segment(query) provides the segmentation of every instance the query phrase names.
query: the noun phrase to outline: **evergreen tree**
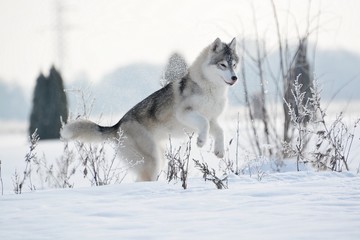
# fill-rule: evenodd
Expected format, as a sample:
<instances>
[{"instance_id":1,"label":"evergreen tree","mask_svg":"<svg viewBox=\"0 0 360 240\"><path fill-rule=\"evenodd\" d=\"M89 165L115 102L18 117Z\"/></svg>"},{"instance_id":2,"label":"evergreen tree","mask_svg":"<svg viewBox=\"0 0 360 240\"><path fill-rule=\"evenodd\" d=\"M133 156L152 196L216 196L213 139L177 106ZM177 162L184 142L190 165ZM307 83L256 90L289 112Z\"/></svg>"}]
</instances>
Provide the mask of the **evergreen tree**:
<instances>
[{"instance_id":1,"label":"evergreen tree","mask_svg":"<svg viewBox=\"0 0 360 240\"><path fill-rule=\"evenodd\" d=\"M53 66L50 70L50 73L48 77L45 77L42 73L38 76L33 96L33 107L31 112L29 134L32 134L37 128L40 139L55 139L60 137L61 120L66 121L68 116L68 112L66 95L64 91L64 87L62 78L59 72Z\"/></svg>"}]
</instances>

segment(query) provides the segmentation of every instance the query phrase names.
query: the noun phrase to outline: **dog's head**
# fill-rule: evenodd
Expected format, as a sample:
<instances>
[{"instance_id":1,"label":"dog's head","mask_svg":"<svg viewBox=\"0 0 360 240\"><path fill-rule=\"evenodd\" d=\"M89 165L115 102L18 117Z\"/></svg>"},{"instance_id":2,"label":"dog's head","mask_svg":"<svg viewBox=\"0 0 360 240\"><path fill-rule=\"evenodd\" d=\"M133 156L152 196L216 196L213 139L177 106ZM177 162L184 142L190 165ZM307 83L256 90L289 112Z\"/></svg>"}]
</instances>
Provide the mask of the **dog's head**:
<instances>
[{"instance_id":1,"label":"dog's head","mask_svg":"<svg viewBox=\"0 0 360 240\"><path fill-rule=\"evenodd\" d=\"M208 69L204 69L204 72L210 80L215 81L220 84L224 84L232 85L236 82L238 78L236 73L236 69L239 62L239 57L236 50L236 38L233 38L229 44L223 43L218 37L210 46L208 49L208 62L206 68Z\"/></svg>"}]
</instances>

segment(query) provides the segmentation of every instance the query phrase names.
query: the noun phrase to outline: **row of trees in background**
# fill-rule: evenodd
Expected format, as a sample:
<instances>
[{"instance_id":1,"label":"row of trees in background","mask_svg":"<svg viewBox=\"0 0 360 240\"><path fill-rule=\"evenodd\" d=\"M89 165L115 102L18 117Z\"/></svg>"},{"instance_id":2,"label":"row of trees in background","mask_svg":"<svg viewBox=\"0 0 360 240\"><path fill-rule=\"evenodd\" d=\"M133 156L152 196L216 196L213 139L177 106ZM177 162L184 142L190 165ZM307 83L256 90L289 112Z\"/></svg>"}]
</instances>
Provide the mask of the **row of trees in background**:
<instances>
[{"instance_id":1,"label":"row of trees in background","mask_svg":"<svg viewBox=\"0 0 360 240\"><path fill-rule=\"evenodd\" d=\"M30 105L25 96L23 90L20 86L15 83L9 84L5 82L0 79L0 120L23 120L28 119L29 112L28 111Z\"/></svg>"}]
</instances>

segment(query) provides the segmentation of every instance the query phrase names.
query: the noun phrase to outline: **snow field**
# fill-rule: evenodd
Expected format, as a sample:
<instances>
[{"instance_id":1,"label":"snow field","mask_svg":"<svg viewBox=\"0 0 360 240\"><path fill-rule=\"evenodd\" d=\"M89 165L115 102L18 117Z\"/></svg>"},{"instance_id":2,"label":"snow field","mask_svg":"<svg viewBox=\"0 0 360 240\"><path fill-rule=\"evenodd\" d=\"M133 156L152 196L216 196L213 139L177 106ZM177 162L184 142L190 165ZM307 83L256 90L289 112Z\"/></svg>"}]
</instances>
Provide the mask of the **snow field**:
<instances>
[{"instance_id":1,"label":"snow field","mask_svg":"<svg viewBox=\"0 0 360 240\"><path fill-rule=\"evenodd\" d=\"M247 176L230 178L228 190L215 190L211 183L204 184L201 179L190 179L188 190L182 190L180 186L162 182L140 183L127 183L91 188L64 189L37 191L20 195L5 195L0 198L1 210L0 239L150 239L270 239L360 239L360 177L350 173L337 173L291 172L273 174L260 182Z\"/></svg>"},{"instance_id":2,"label":"snow field","mask_svg":"<svg viewBox=\"0 0 360 240\"><path fill-rule=\"evenodd\" d=\"M242 122L240 126L240 166L243 171L241 176L229 175L228 190L217 190L212 182L204 182L199 171L191 166L189 170L190 174L187 190L183 190L180 182L167 183L162 175L158 182L142 183L133 183L131 174L120 184L97 187L90 187L89 180L83 177L80 167L72 179L75 189L51 189L36 178L41 176L34 174L33 180L38 190L31 192L26 185L22 195L14 195L12 181L15 169L21 174L25 166L24 157L28 151L29 145L23 132L0 131L0 156L2 170L1 174L4 185L4 195L0 197L0 239L14 240L19 239L37 240L42 239L205 239L348 239L360 239L360 176L356 171L359 165L359 128L357 131L351 156L351 171L342 173L328 172L316 172L308 166L302 166L302 171L297 172L294 162L290 160L286 161L279 173L275 171L274 161L270 159L256 159L255 163L247 150L248 146L246 125ZM63 153L63 142L55 141L40 141L36 149L38 157L44 156L50 162L56 161ZM210 140L201 151L195 145L192 150L192 158L203 159L217 171L222 165L210 150L212 144ZM235 137L236 121L230 120L226 125L227 139ZM234 160L234 143L227 154ZM236 113L230 119L236 119Z\"/></svg>"}]
</instances>

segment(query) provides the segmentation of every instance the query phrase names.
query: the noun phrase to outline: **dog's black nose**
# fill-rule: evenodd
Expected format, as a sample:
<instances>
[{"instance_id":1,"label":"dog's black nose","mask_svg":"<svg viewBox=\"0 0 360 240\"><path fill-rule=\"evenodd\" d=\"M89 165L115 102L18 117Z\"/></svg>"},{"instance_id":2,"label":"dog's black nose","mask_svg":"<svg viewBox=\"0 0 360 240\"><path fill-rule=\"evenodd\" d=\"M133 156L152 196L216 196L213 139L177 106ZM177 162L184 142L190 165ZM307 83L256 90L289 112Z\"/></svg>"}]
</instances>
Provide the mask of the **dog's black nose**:
<instances>
[{"instance_id":1,"label":"dog's black nose","mask_svg":"<svg viewBox=\"0 0 360 240\"><path fill-rule=\"evenodd\" d=\"M234 81L236 81L237 80L237 76L233 76L230 78Z\"/></svg>"}]
</instances>

